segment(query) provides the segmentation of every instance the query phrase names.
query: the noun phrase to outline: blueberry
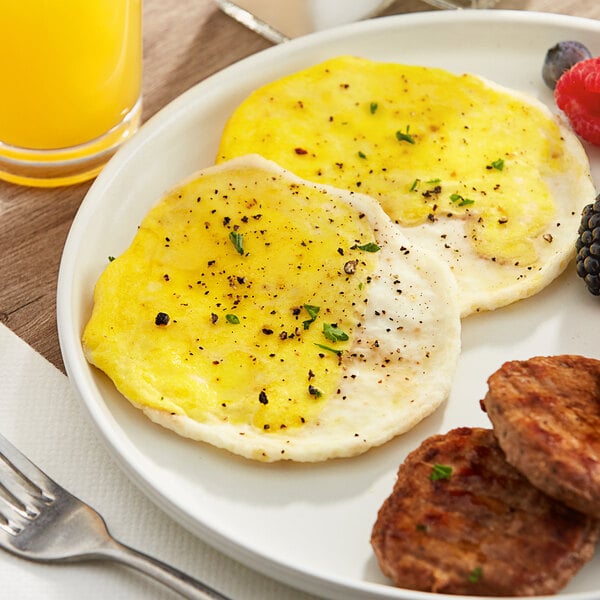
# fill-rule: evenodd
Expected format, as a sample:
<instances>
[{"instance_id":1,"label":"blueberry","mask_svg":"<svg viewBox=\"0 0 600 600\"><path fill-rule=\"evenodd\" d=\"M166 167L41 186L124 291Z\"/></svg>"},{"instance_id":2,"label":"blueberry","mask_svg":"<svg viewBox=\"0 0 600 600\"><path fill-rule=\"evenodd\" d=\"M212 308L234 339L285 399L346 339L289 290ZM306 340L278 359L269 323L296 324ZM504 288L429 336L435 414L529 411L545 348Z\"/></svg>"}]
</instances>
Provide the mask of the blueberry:
<instances>
[{"instance_id":1,"label":"blueberry","mask_svg":"<svg viewBox=\"0 0 600 600\"><path fill-rule=\"evenodd\" d=\"M591 53L582 43L575 41L563 41L558 43L547 51L542 71L543 80L550 89L554 89L557 82L561 75L575 64L581 61L592 57Z\"/></svg>"}]
</instances>

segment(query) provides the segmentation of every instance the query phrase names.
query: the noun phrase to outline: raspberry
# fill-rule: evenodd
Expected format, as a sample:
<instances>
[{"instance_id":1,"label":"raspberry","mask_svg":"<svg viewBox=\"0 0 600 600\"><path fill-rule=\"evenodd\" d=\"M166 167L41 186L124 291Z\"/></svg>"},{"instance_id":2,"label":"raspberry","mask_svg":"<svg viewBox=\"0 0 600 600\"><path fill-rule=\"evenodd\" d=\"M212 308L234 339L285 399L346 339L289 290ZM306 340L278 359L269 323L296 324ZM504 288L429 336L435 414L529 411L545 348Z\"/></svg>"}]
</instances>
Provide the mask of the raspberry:
<instances>
[{"instance_id":1,"label":"raspberry","mask_svg":"<svg viewBox=\"0 0 600 600\"><path fill-rule=\"evenodd\" d=\"M555 100L558 107L566 114L573 129L581 138L595 145L600 145L600 57L594 57L577 63L558 79L554 93Z\"/></svg>"},{"instance_id":2,"label":"raspberry","mask_svg":"<svg viewBox=\"0 0 600 600\"><path fill-rule=\"evenodd\" d=\"M576 261L577 274L583 279L590 293L594 295L600 295L600 195L596 197L594 203L586 206L583 210L576 245L577 254Z\"/></svg>"}]
</instances>

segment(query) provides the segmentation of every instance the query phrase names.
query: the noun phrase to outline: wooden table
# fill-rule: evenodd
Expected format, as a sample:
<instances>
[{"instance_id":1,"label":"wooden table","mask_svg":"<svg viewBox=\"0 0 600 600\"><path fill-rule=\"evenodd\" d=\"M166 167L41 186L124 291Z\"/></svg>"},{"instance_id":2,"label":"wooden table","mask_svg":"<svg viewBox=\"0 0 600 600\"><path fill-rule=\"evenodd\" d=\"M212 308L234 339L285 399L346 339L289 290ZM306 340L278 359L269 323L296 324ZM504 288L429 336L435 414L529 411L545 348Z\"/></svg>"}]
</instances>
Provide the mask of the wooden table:
<instances>
[{"instance_id":1,"label":"wooden table","mask_svg":"<svg viewBox=\"0 0 600 600\"><path fill-rule=\"evenodd\" d=\"M0 270L0 320L59 368L63 370L55 319L55 291L61 253L70 225L79 206L91 183L52 189L28 188L0 182L0 252L2 259ZM251 54L267 48L271 44L220 12L211 0L144 0L144 121L184 91L213 73ZM600 4L595 0L500 0L496 8L547 11L600 19ZM397 0L386 13L435 10L419 0Z\"/></svg>"}]
</instances>

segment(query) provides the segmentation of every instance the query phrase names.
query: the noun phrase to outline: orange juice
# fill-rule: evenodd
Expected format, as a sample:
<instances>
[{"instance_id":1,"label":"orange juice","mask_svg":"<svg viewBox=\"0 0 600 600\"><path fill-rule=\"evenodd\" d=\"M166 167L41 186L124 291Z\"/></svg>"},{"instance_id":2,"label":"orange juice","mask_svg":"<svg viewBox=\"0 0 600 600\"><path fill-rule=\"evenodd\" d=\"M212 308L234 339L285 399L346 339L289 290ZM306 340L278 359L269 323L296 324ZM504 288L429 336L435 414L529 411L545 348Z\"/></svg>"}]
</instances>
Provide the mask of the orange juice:
<instances>
[{"instance_id":1,"label":"orange juice","mask_svg":"<svg viewBox=\"0 0 600 600\"><path fill-rule=\"evenodd\" d=\"M73 163L68 171L55 177L52 163L57 156L61 165L75 161L82 166L90 155L103 154L102 163L113 148L138 125L141 84L141 0L0 0L0 79L2 86L0 97L0 177L13 180L20 177L28 178L27 161L40 163L38 171L31 176L42 181L46 177L65 184L65 178L83 178ZM98 160L92 160L87 169L86 178L99 169Z\"/></svg>"}]
</instances>

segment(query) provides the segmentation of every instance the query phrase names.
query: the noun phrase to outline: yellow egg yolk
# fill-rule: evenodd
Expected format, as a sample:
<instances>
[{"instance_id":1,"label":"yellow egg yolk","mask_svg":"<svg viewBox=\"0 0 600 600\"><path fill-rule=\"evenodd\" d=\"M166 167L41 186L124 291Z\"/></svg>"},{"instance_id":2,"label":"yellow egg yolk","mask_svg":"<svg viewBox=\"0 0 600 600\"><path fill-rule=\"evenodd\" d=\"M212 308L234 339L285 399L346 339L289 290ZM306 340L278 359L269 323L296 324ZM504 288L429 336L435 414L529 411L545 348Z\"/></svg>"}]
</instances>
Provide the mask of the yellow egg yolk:
<instances>
[{"instance_id":1,"label":"yellow egg yolk","mask_svg":"<svg viewBox=\"0 0 600 600\"><path fill-rule=\"evenodd\" d=\"M339 57L268 84L254 92L236 109L225 129L216 160L222 161L251 152L259 153L306 179L366 193L377 199L391 218L399 224L410 226L441 218L466 219L468 235L477 254L487 259L525 266L538 258L533 240L544 234L556 210L544 178L564 170L562 140L557 125L537 108L470 75L458 75L436 68L380 63L353 57Z\"/></svg>"},{"instance_id":2,"label":"yellow egg yolk","mask_svg":"<svg viewBox=\"0 0 600 600\"><path fill-rule=\"evenodd\" d=\"M136 403L203 421L214 419L250 425L272 433L299 426L315 418L324 402L337 392L341 370L339 353L351 344L353 332L363 317L369 278L377 263L377 248L369 222L344 202L332 202L331 196L308 185L287 183L273 174L245 168L191 180L167 196L146 216L130 248L109 264L97 283L94 310L83 336L84 345L92 349L94 365L109 373L120 391ZM114 347L120 347L142 373L133 374L120 366L123 356L115 356Z\"/></svg>"}]
</instances>

